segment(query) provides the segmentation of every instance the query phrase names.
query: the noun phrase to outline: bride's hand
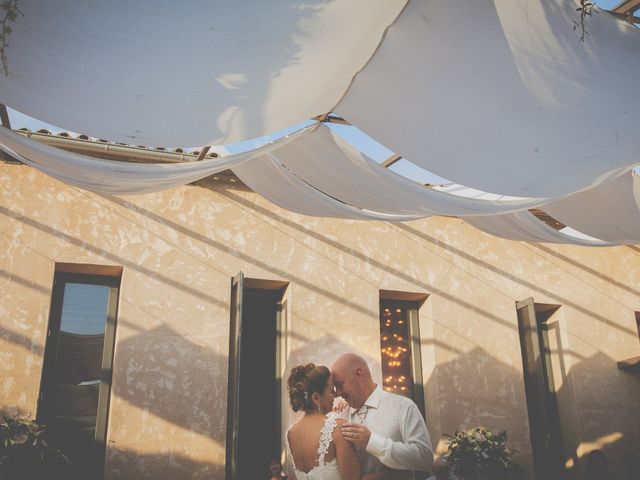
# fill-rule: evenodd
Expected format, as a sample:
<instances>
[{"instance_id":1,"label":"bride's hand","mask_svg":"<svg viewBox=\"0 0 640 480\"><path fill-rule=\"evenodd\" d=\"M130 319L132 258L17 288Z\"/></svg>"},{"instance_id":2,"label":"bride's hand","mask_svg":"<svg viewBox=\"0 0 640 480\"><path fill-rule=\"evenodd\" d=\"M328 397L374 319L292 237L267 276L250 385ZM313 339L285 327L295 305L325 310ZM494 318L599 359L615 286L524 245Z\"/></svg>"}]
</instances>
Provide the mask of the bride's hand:
<instances>
[{"instance_id":1,"label":"bride's hand","mask_svg":"<svg viewBox=\"0 0 640 480\"><path fill-rule=\"evenodd\" d=\"M333 410L331 411L335 412L340 413L347 409L349 406L347 402L344 399L340 398L336 398L335 400L334 398Z\"/></svg>"}]
</instances>

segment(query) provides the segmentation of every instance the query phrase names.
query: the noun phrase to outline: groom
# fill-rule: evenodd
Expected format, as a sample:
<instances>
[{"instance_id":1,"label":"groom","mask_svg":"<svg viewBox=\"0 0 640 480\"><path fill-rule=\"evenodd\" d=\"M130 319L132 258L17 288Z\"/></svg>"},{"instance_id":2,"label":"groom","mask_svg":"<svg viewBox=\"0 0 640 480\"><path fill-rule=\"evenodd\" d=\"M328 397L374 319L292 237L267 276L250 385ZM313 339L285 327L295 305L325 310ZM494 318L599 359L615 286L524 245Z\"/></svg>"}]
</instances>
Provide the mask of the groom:
<instances>
[{"instance_id":1,"label":"groom","mask_svg":"<svg viewBox=\"0 0 640 480\"><path fill-rule=\"evenodd\" d=\"M336 395L342 397L351 407L342 413L347 422L343 424L341 431L344 438L357 446L360 451L367 453L362 460L362 475L382 470L386 467L395 470L408 470L429 471L433 464L433 452L429 435L423 418L415 403L408 398L386 392L373 381L368 365L362 357L352 353L347 353L340 356L332 366L331 373ZM411 474L407 471L407 478L411 478Z\"/></svg>"}]
</instances>

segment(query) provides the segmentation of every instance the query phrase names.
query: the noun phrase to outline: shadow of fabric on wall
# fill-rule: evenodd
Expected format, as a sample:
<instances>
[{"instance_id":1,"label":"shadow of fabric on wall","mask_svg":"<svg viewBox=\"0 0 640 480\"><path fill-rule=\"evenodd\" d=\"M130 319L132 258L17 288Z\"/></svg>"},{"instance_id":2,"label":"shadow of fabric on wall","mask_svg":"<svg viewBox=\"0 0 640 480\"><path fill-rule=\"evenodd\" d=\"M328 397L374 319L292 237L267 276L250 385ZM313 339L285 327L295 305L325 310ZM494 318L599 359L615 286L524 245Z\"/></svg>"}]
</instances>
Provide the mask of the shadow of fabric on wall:
<instances>
[{"instance_id":1,"label":"shadow of fabric on wall","mask_svg":"<svg viewBox=\"0 0 640 480\"><path fill-rule=\"evenodd\" d=\"M429 426L435 448L439 440L447 442L445 435L479 426L483 426L495 432L506 430L508 434L508 446L517 450L514 461L527 469L529 478L533 478L530 434L527 402L522 371L500 361L479 346L465 353L458 353L454 359L438 365L425 385L427 420L432 416L440 420ZM561 385L556 391L563 428L563 458L570 478L582 470L585 456L590 450L601 448L608 454L612 464L620 463L623 454L636 451L640 445L640 420L637 415L640 404L640 380L638 376L618 371L615 360L599 352L579 361L556 381ZM620 382L630 382L629 387L613 392L609 389L596 389L597 381L608 376L620 376ZM585 447L586 453L579 457L577 450L582 443ZM430 415L429 409L435 407L439 409L436 415ZM573 390L578 384L585 390Z\"/></svg>"},{"instance_id":2,"label":"shadow of fabric on wall","mask_svg":"<svg viewBox=\"0 0 640 480\"><path fill-rule=\"evenodd\" d=\"M289 352L287 359L285 373L283 380L285 384L292 368L298 365L304 365L308 363L313 363L317 365L323 365L330 369L334 361L343 353L352 352L356 353L364 358L375 376L375 371L380 369L381 360L362 353L356 346L359 344L358 339L353 339L353 343L348 343L337 336L333 334L323 335L316 339L297 334L294 338L297 344L299 342L302 344Z\"/></svg>"},{"instance_id":3,"label":"shadow of fabric on wall","mask_svg":"<svg viewBox=\"0 0 640 480\"><path fill-rule=\"evenodd\" d=\"M227 357L217 354L211 349L193 342L164 323L153 329L141 332L117 344L114 358L110 417L109 442L109 468L115 471L145 473L151 469L162 473L151 478L199 478L201 471L196 468L204 468L207 472L220 466L200 465L188 458L190 443L195 446L202 442L188 432L209 438L221 446L225 443L226 423L226 407L227 375ZM121 450L113 439L126 439L126 443L144 445L145 453L125 449ZM163 426L166 421L179 428L174 437L170 435L171 427ZM139 413L127 412L127 404L136 407ZM148 450L158 449L158 455L149 455ZM131 419L131 415L142 415L142 422L137 418Z\"/></svg>"},{"instance_id":4,"label":"shadow of fabric on wall","mask_svg":"<svg viewBox=\"0 0 640 480\"><path fill-rule=\"evenodd\" d=\"M110 450L110 460L111 464L105 476L105 480L127 480L132 478L132 472L136 472L134 477L138 479L205 480L216 478L224 478L224 465L196 461L182 455L169 452L145 453L115 447ZM166 439L168 447L172 439Z\"/></svg>"}]
</instances>

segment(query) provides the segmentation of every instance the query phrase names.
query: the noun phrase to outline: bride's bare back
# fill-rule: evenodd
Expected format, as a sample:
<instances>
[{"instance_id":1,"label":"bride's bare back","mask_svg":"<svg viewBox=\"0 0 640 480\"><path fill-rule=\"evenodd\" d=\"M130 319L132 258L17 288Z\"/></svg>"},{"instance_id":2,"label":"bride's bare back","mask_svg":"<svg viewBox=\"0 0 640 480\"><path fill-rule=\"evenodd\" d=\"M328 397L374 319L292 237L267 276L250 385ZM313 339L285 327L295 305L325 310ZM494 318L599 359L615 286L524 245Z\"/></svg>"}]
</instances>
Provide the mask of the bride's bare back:
<instances>
[{"instance_id":1,"label":"bride's bare back","mask_svg":"<svg viewBox=\"0 0 640 480\"><path fill-rule=\"evenodd\" d=\"M351 444L345 441L337 427L344 422L331 415L327 417L320 415L306 415L287 432L287 439L294 470L298 480L321 478L331 480L360 480L360 465L355 451Z\"/></svg>"},{"instance_id":2,"label":"bride's bare back","mask_svg":"<svg viewBox=\"0 0 640 480\"><path fill-rule=\"evenodd\" d=\"M303 472L308 472L319 464L319 451L321 433L325 424L325 417L320 415L315 415L310 417L306 416L294 425L289 431L288 435L292 456L297 469ZM324 459L325 463L331 462L335 457L335 445L331 441Z\"/></svg>"}]
</instances>

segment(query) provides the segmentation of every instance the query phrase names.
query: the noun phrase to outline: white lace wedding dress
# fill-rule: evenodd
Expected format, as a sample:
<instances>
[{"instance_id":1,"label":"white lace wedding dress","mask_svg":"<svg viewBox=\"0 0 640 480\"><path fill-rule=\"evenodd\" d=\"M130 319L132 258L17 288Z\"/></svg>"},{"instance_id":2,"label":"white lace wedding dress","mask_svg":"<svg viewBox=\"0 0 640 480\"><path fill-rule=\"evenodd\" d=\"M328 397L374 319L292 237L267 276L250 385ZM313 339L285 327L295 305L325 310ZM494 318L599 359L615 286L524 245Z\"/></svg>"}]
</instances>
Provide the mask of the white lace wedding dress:
<instances>
[{"instance_id":1,"label":"white lace wedding dress","mask_svg":"<svg viewBox=\"0 0 640 480\"><path fill-rule=\"evenodd\" d=\"M325 458L332 440L332 433L336 426L336 421L337 417L334 413L330 413L326 418L321 433L318 451L318 456L317 465L312 468L309 472L302 472L297 469L290 448L288 438L288 430L285 436L286 440L287 452L297 480L342 480L337 463L337 458L325 463Z\"/></svg>"}]
</instances>

